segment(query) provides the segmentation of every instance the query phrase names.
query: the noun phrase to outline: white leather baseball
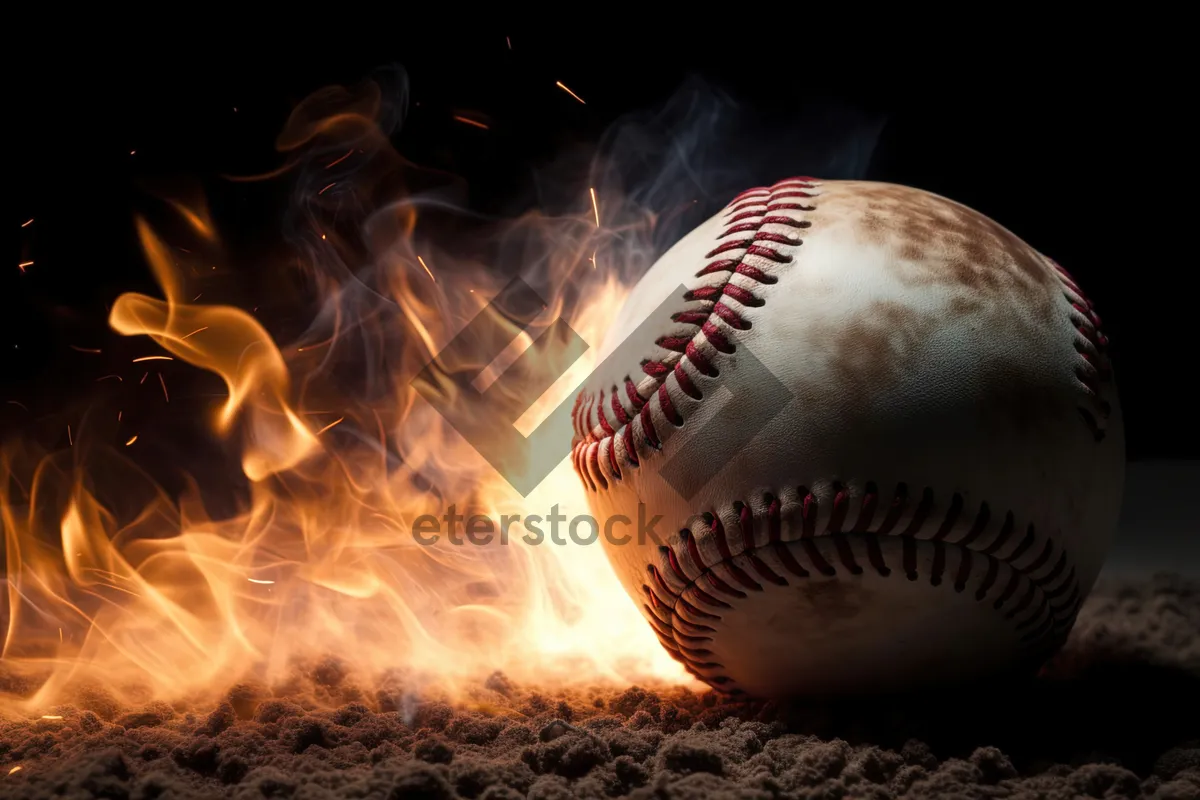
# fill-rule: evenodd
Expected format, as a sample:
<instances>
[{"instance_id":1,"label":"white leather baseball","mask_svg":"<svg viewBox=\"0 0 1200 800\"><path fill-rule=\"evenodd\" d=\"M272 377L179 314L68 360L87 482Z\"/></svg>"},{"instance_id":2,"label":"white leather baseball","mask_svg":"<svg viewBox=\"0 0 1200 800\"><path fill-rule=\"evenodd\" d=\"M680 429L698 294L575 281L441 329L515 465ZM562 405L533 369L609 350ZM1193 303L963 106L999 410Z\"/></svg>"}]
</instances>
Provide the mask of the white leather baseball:
<instances>
[{"instance_id":1,"label":"white leather baseball","mask_svg":"<svg viewBox=\"0 0 1200 800\"><path fill-rule=\"evenodd\" d=\"M1124 431L1098 318L1076 282L1057 265L986 216L937 195L893 184L796 178L745 192L675 245L642 278L615 319L603 353L622 349L640 356L604 365L592 375L576 404L573 458L598 519L660 515L659 539L605 545L618 575L668 650L699 678L724 691L767 697L830 692L902 689L1034 668L1062 643L1096 578L1114 534L1123 483ZM757 361L786 389L786 403L758 430L752 421L765 397ZM707 483L688 498L666 481L663 465L682 462L702 469ZM678 301L637 341L625 339L670 295Z\"/></svg>"}]
</instances>

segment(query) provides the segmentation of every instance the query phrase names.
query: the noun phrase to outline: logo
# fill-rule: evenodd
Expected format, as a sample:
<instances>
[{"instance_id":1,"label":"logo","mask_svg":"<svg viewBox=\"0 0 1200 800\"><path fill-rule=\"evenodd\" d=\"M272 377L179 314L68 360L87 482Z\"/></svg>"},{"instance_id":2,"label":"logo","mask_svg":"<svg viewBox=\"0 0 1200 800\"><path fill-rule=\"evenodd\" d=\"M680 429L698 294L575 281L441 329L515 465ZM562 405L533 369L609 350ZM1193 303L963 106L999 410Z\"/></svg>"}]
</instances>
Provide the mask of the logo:
<instances>
[{"instance_id":1,"label":"logo","mask_svg":"<svg viewBox=\"0 0 1200 800\"><path fill-rule=\"evenodd\" d=\"M477 376L512 344L547 304L523 279L515 278L412 381L415 390L523 496L527 497L571 451L571 417L575 399L587 379L582 379L527 437L514 424L561 375L547 375L543 367L549 357L565 361L564 372L589 350L589 346L561 317L551 324L500 376L482 391L474 386ZM735 351L720 360L722 375L719 387L705 395L700 433L688 437L682 448L656 470L659 476L685 500L694 496L789 403L793 395L753 353L748 345L731 331L726 334ZM638 365L646 355L643 343L654 340L675 311L686 288L679 285L592 373L610 374ZM754 397L754 402L732 407L737 396ZM735 412L738 425L728 424Z\"/></svg>"}]
</instances>

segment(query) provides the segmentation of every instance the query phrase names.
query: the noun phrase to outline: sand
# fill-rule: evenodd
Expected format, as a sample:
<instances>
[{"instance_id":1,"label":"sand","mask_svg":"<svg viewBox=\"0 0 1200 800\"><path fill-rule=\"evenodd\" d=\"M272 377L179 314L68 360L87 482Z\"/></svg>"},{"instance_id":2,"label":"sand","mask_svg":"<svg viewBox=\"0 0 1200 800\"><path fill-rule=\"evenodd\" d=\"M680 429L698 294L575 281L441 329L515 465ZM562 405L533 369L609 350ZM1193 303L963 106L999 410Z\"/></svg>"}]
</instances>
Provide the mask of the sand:
<instances>
[{"instance_id":1,"label":"sand","mask_svg":"<svg viewBox=\"0 0 1200 800\"><path fill-rule=\"evenodd\" d=\"M285 687L237 686L215 710L200 714L163 704L124 709L101 692L57 710L64 719L9 722L0 727L0 798L401 798L826 798L859 797L1048 798L1107 797L1200 798L1200 722L1184 708L1200 694L1200 584L1165 574L1144 582L1104 580L1089 600L1068 644L1037 679L1021 685L956 690L936 697L879 698L835 704L730 704L711 693L602 688L543 694L495 675L482 682L471 702L455 704L405 693L402 680L368 690L357 684L347 666L333 659L299 667L295 682Z\"/></svg>"}]
</instances>

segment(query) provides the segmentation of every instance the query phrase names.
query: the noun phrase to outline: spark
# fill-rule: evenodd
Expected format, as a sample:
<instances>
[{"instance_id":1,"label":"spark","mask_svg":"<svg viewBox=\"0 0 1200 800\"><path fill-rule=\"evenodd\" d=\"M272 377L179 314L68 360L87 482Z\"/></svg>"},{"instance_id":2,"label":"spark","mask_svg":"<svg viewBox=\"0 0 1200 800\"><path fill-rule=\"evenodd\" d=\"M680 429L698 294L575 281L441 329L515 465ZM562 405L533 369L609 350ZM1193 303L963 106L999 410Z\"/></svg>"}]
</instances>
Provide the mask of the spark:
<instances>
[{"instance_id":1,"label":"spark","mask_svg":"<svg viewBox=\"0 0 1200 800\"><path fill-rule=\"evenodd\" d=\"M86 348L73 345L69 345L70 348L79 352L85 353L96 354L100 354L102 353L101 349L97 348Z\"/></svg>"},{"instance_id":2,"label":"spark","mask_svg":"<svg viewBox=\"0 0 1200 800\"><path fill-rule=\"evenodd\" d=\"M275 581L271 580L257 579L251 578L246 579L250 582L263 585L271 585L275 583Z\"/></svg>"},{"instance_id":3,"label":"spark","mask_svg":"<svg viewBox=\"0 0 1200 800\"><path fill-rule=\"evenodd\" d=\"M317 195L322 195L329 189L336 185L336 182L331 182L319 191Z\"/></svg>"},{"instance_id":4,"label":"spark","mask_svg":"<svg viewBox=\"0 0 1200 800\"><path fill-rule=\"evenodd\" d=\"M23 272L25 272L27 267L32 266L34 263L33 259L28 261L22 262L18 264L19 269Z\"/></svg>"},{"instance_id":5,"label":"spark","mask_svg":"<svg viewBox=\"0 0 1200 800\"><path fill-rule=\"evenodd\" d=\"M130 154L131 156L136 154L136 149L132 150L131 149Z\"/></svg>"},{"instance_id":6,"label":"spark","mask_svg":"<svg viewBox=\"0 0 1200 800\"><path fill-rule=\"evenodd\" d=\"M120 423L122 419L123 415L123 410L122 410L118 412L118 422Z\"/></svg>"},{"instance_id":7,"label":"spark","mask_svg":"<svg viewBox=\"0 0 1200 800\"><path fill-rule=\"evenodd\" d=\"M481 122L459 115L455 115L453 118L457 121L485 130L489 129L489 126Z\"/></svg>"},{"instance_id":8,"label":"spark","mask_svg":"<svg viewBox=\"0 0 1200 800\"><path fill-rule=\"evenodd\" d=\"M596 193L594 187L589 189L590 193L597 227L600 228L600 220L598 210L598 206Z\"/></svg>"},{"instance_id":9,"label":"spark","mask_svg":"<svg viewBox=\"0 0 1200 800\"><path fill-rule=\"evenodd\" d=\"M9 770L8 775L11 775L23 769L22 765L18 765L13 767Z\"/></svg>"},{"instance_id":10,"label":"spark","mask_svg":"<svg viewBox=\"0 0 1200 800\"><path fill-rule=\"evenodd\" d=\"M566 92L579 102L582 104L586 105L585 101L576 94L560 81L556 81L556 86L557 86Z\"/></svg>"},{"instance_id":11,"label":"spark","mask_svg":"<svg viewBox=\"0 0 1200 800\"><path fill-rule=\"evenodd\" d=\"M595 251L589 260L593 263L593 268L595 269L597 268L596 257L596 253Z\"/></svg>"},{"instance_id":12,"label":"spark","mask_svg":"<svg viewBox=\"0 0 1200 800\"><path fill-rule=\"evenodd\" d=\"M114 378L123 383L123 379L120 375L114 374L109 374L96 379L96 383L108 379Z\"/></svg>"},{"instance_id":13,"label":"spark","mask_svg":"<svg viewBox=\"0 0 1200 800\"><path fill-rule=\"evenodd\" d=\"M506 36L506 43L508 47L509 50L512 50L512 46L510 37Z\"/></svg>"},{"instance_id":14,"label":"spark","mask_svg":"<svg viewBox=\"0 0 1200 800\"><path fill-rule=\"evenodd\" d=\"M20 226L23 228L27 227L30 225L34 222L34 218L31 218Z\"/></svg>"},{"instance_id":15,"label":"spark","mask_svg":"<svg viewBox=\"0 0 1200 800\"><path fill-rule=\"evenodd\" d=\"M202 293L198 293L193 299L191 302L196 302L202 295Z\"/></svg>"},{"instance_id":16,"label":"spark","mask_svg":"<svg viewBox=\"0 0 1200 800\"><path fill-rule=\"evenodd\" d=\"M185 336L181 337L181 341L185 340L194 335L209 329L208 325L195 330L190 333L186 334Z\"/></svg>"},{"instance_id":17,"label":"spark","mask_svg":"<svg viewBox=\"0 0 1200 800\"><path fill-rule=\"evenodd\" d=\"M64 716L58 715L42 715L41 719L52 720L62 720Z\"/></svg>"},{"instance_id":18,"label":"spark","mask_svg":"<svg viewBox=\"0 0 1200 800\"><path fill-rule=\"evenodd\" d=\"M73 446L73 438L71 428L69 424L67 426L68 439L69 441L69 446Z\"/></svg>"},{"instance_id":19,"label":"spark","mask_svg":"<svg viewBox=\"0 0 1200 800\"><path fill-rule=\"evenodd\" d=\"M155 360L163 360L170 361L174 360L172 357L159 355L147 356L133 359L132 363L136 363Z\"/></svg>"},{"instance_id":20,"label":"spark","mask_svg":"<svg viewBox=\"0 0 1200 800\"><path fill-rule=\"evenodd\" d=\"M418 256L418 260L421 265L427 273L431 279L436 283L436 279L431 271L424 261L422 257Z\"/></svg>"},{"instance_id":21,"label":"spark","mask_svg":"<svg viewBox=\"0 0 1200 800\"><path fill-rule=\"evenodd\" d=\"M21 408L27 412L30 410L22 403L18 401L14 400L8 400L7 403L10 404L15 405Z\"/></svg>"},{"instance_id":22,"label":"spark","mask_svg":"<svg viewBox=\"0 0 1200 800\"><path fill-rule=\"evenodd\" d=\"M60 639L60 643L64 642L63 641L63 634L62 629L60 626L58 629Z\"/></svg>"},{"instance_id":23,"label":"spark","mask_svg":"<svg viewBox=\"0 0 1200 800\"><path fill-rule=\"evenodd\" d=\"M316 435L320 435L325 432L342 422L345 419L342 417L327 425L318 431Z\"/></svg>"},{"instance_id":24,"label":"spark","mask_svg":"<svg viewBox=\"0 0 1200 800\"><path fill-rule=\"evenodd\" d=\"M354 150L352 147L347 153L326 165L326 169L330 168L334 166L348 158L353 154Z\"/></svg>"},{"instance_id":25,"label":"spark","mask_svg":"<svg viewBox=\"0 0 1200 800\"><path fill-rule=\"evenodd\" d=\"M149 373L147 371L143 376L139 382L139 385L143 384L146 379L147 378Z\"/></svg>"},{"instance_id":26,"label":"spark","mask_svg":"<svg viewBox=\"0 0 1200 800\"><path fill-rule=\"evenodd\" d=\"M161 373L157 373L158 378L164 394L165 401L169 404L169 395L165 381L164 377Z\"/></svg>"},{"instance_id":27,"label":"spark","mask_svg":"<svg viewBox=\"0 0 1200 800\"><path fill-rule=\"evenodd\" d=\"M136 442L138 438L136 434L130 438L125 444L125 446L129 446Z\"/></svg>"},{"instance_id":28,"label":"spark","mask_svg":"<svg viewBox=\"0 0 1200 800\"><path fill-rule=\"evenodd\" d=\"M321 236L322 240L326 240L326 234L323 233Z\"/></svg>"}]
</instances>

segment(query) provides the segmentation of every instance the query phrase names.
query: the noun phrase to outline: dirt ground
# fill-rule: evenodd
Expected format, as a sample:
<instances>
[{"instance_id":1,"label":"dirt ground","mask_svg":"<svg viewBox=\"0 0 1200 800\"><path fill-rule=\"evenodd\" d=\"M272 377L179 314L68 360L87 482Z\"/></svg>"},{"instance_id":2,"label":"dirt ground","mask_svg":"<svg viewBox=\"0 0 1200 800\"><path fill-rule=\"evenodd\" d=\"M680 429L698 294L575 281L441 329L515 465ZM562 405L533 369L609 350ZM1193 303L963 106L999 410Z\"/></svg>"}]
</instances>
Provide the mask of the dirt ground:
<instances>
[{"instance_id":1,"label":"dirt ground","mask_svg":"<svg viewBox=\"0 0 1200 800\"><path fill-rule=\"evenodd\" d=\"M937 697L878 698L834 705L728 704L710 693L634 688L542 693L495 675L480 684L473 701L455 705L405 692L403 676L367 690L336 659L306 665L288 687L237 686L215 710L196 714L164 704L124 709L100 691L56 710L62 719L0 723L0 797L7 798L401 798L826 798L859 797L1048 798L1107 797L1200 798L1200 723L1184 704L1200 696L1200 585L1171 575L1140 583L1104 581L1090 599L1066 648L1035 681L1017 686L951 692Z\"/></svg>"}]
</instances>

